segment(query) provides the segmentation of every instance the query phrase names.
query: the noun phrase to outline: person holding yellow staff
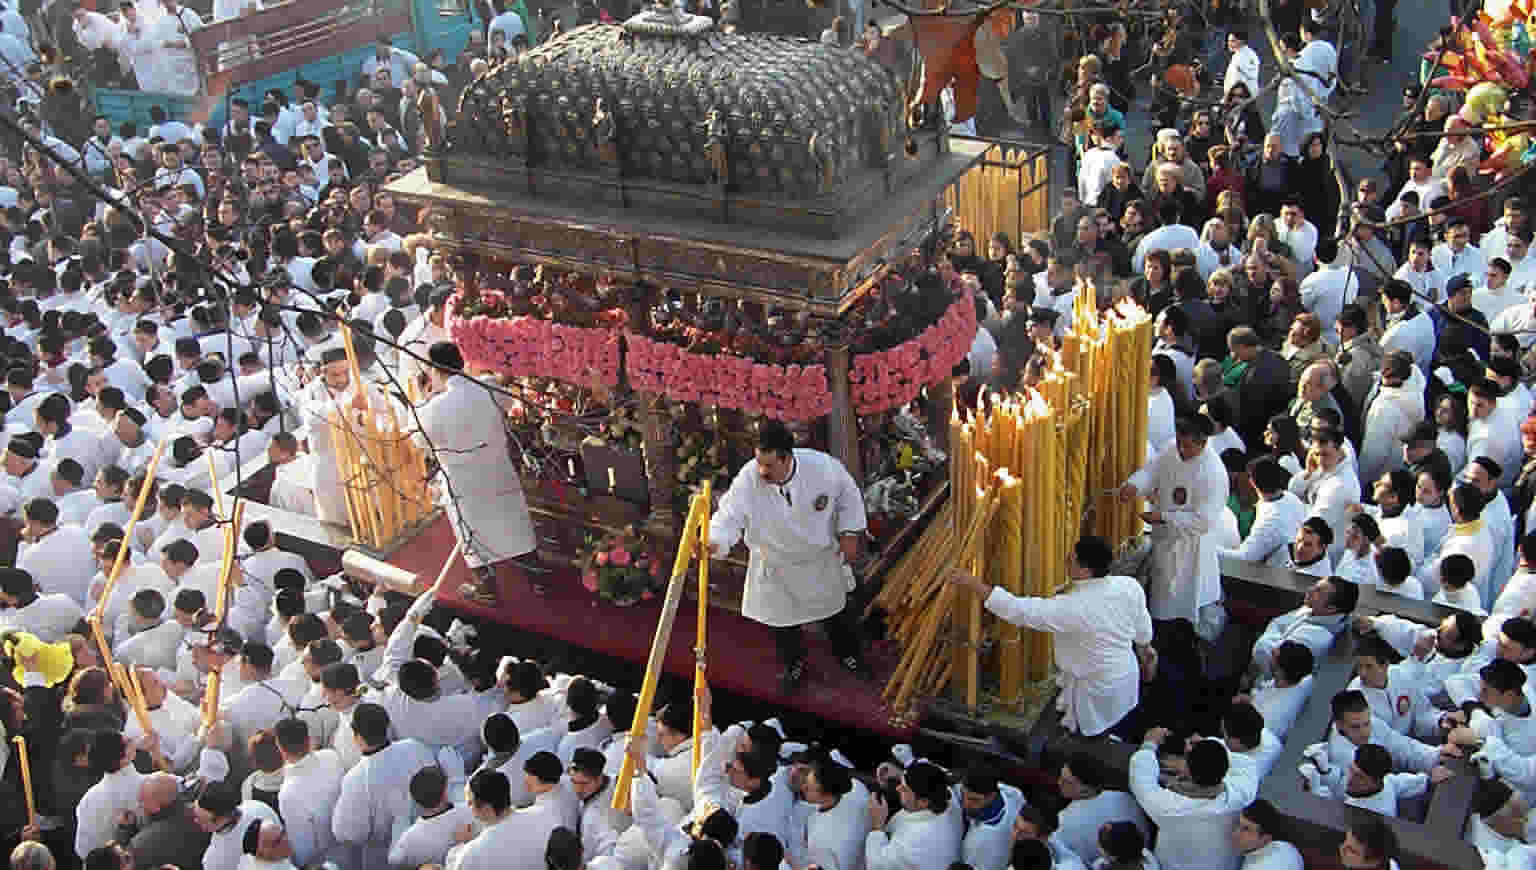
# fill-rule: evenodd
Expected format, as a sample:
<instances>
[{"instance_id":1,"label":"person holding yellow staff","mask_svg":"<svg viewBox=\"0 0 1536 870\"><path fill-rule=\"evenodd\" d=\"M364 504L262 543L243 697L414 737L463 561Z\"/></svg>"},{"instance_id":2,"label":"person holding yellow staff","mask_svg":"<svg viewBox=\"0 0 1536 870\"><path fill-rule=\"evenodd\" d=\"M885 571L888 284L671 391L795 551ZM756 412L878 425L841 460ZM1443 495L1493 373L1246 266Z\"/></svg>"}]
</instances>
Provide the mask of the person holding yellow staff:
<instances>
[{"instance_id":1,"label":"person holding yellow staff","mask_svg":"<svg viewBox=\"0 0 1536 870\"><path fill-rule=\"evenodd\" d=\"M1053 633L1055 660L1062 673L1058 705L1063 713L1063 727L1090 737L1106 732L1138 705L1141 678L1156 662L1152 649L1153 627L1144 591L1135 578L1109 574L1115 554L1107 542L1097 536L1083 536L1067 559L1067 573L1073 582L1068 590L1052 597L1018 596L967 573L955 573L947 579L956 585L973 590L983 598L985 608L1010 624Z\"/></svg>"},{"instance_id":2,"label":"person holding yellow staff","mask_svg":"<svg viewBox=\"0 0 1536 870\"><path fill-rule=\"evenodd\" d=\"M750 554L741 614L774 628L781 663L780 687L786 694L798 688L805 678L807 657L802 625L823 621L836 656L847 670L867 676L854 614L847 611L848 592L858 584L849 563L857 558L866 523L862 494L849 472L838 459L817 450L795 447L793 436L781 422L767 421L760 426L756 457L737 473L712 518L709 530L710 555L720 559L743 537Z\"/></svg>"}]
</instances>

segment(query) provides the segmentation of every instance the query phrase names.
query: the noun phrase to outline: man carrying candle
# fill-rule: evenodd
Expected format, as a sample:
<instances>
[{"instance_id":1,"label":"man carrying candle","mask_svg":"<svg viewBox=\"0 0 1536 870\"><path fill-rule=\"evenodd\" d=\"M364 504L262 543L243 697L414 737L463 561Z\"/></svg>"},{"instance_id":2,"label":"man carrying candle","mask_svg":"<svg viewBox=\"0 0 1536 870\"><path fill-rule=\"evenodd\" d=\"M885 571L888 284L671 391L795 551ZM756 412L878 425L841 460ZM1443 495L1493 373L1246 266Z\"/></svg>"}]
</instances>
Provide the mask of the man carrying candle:
<instances>
[{"instance_id":1,"label":"man carrying candle","mask_svg":"<svg viewBox=\"0 0 1536 870\"><path fill-rule=\"evenodd\" d=\"M1097 536L1085 536L1078 541L1067 561L1067 573L1074 583L1066 592L1052 597L1020 597L965 572L948 576L950 582L981 595L987 609L1009 623L1054 634L1055 659L1064 676L1057 704L1063 713L1063 726L1088 738L1106 732L1137 706L1143 669L1149 673L1155 661L1152 624L1143 589L1134 578L1109 574L1114 555L1109 544Z\"/></svg>"},{"instance_id":2,"label":"man carrying candle","mask_svg":"<svg viewBox=\"0 0 1536 870\"><path fill-rule=\"evenodd\" d=\"M428 353L432 366L428 371L431 395L418 411L422 428L412 435L414 443L430 453L442 472L441 502L448 512L467 564L476 571L479 596L494 596L497 565L516 558L538 590L539 569L530 558L537 544L517 467L509 460L504 423L504 412L492 393L463 374L464 360L458 345L447 341L433 344Z\"/></svg>"},{"instance_id":3,"label":"man carrying candle","mask_svg":"<svg viewBox=\"0 0 1536 870\"><path fill-rule=\"evenodd\" d=\"M1161 622L1184 618L1200 630L1202 609L1220 602L1221 590L1216 543L1207 535L1217 524L1228 497L1228 476L1216 452L1207 449L1212 425L1208 417L1198 415L1181 418L1176 422L1176 438L1124 484L1118 494L1123 502L1143 496L1150 503L1141 515L1152 541L1147 599L1153 620ZM1211 629L1214 619L1207 623L1203 636Z\"/></svg>"},{"instance_id":4,"label":"man carrying candle","mask_svg":"<svg viewBox=\"0 0 1536 870\"><path fill-rule=\"evenodd\" d=\"M805 678L807 658L802 625L823 620L835 655L850 672L868 676L857 633L856 616L847 609L848 593L857 583L849 563L857 558L866 523L862 494L841 461L821 451L795 447L792 433L779 421L765 421L760 428L756 457L738 472L713 515L709 530L710 555L720 559L744 536L750 554L741 614L774 628L781 663L780 688L786 693L796 690Z\"/></svg>"}]
</instances>

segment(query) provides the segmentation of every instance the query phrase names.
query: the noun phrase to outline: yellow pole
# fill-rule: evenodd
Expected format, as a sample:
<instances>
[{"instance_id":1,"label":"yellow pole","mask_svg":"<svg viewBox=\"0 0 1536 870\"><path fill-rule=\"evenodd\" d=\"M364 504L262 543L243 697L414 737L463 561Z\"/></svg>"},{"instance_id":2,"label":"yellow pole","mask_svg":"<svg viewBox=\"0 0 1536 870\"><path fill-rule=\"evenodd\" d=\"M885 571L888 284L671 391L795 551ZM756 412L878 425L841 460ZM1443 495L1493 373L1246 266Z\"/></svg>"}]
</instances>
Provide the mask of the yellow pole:
<instances>
[{"instance_id":1,"label":"yellow pole","mask_svg":"<svg viewBox=\"0 0 1536 870\"><path fill-rule=\"evenodd\" d=\"M99 625L107 603L128 554L133 532L141 515L154 481L157 466L169 441L164 438L157 448L146 469L144 482L141 488L129 521L124 530L123 540L107 578L99 601L92 614ZM104 655L110 658L110 650L103 648Z\"/></svg>"},{"instance_id":2,"label":"yellow pole","mask_svg":"<svg viewBox=\"0 0 1536 870\"><path fill-rule=\"evenodd\" d=\"M217 464L215 460L215 449L210 445L206 454L208 461L210 477L210 486L217 511L222 517L224 514L224 504L221 490L219 486Z\"/></svg>"},{"instance_id":3,"label":"yellow pole","mask_svg":"<svg viewBox=\"0 0 1536 870\"><path fill-rule=\"evenodd\" d=\"M700 551L705 555L700 559L697 598L697 637L695 675L695 693L706 684L706 631L709 602L709 528L712 505L712 481L706 478L702 483L698 497L704 502L697 522L697 533ZM691 766L692 775L695 781L702 758L703 714L696 703L693 710L693 740Z\"/></svg>"},{"instance_id":4,"label":"yellow pole","mask_svg":"<svg viewBox=\"0 0 1536 870\"><path fill-rule=\"evenodd\" d=\"M698 521L703 509L703 502L696 494L693 499L679 539L677 553L658 625L648 657L646 670L630 731L630 742L644 741L656 690L680 600L693 545L696 538ZM622 811L629 808L630 785L635 772L631 756L626 753L621 769L611 804L614 809Z\"/></svg>"},{"instance_id":5,"label":"yellow pole","mask_svg":"<svg viewBox=\"0 0 1536 870\"><path fill-rule=\"evenodd\" d=\"M36 828L38 821L27 744L24 736L18 735L11 738L17 748L18 762L23 782L25 802L28 816L28 826Z\"/></svg>"}]
</instances>

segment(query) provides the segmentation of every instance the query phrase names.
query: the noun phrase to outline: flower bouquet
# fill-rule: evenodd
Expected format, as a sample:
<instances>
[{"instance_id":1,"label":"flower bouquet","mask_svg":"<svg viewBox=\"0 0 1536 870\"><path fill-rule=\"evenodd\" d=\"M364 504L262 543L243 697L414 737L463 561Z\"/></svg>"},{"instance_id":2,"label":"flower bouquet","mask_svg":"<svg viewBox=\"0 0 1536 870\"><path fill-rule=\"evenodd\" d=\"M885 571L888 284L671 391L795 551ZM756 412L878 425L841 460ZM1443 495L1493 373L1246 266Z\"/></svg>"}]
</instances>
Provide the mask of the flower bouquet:
<instances>
[{"instance_id":1,"label":"flower bouquet","mask_svg":"<svg viewBox=\"0 0 1536 870\"><path fill-rule=\"evenodd\" d=\"M580 562L583 586L604 599L619 606L628 606L652 598L662 578L663 566L650 552L644 537L632 525L602 538L587 537L588 550Z\"/></svg>"}]
</instances>

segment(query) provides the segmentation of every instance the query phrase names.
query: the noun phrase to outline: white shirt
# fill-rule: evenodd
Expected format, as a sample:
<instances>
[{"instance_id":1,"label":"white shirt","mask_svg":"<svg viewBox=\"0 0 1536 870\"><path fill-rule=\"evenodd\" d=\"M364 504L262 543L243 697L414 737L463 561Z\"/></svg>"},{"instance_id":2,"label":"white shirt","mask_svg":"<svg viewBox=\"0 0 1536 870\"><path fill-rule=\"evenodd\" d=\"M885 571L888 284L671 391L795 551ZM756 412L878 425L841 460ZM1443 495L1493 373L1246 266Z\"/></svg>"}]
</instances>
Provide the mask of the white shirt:
<instances>
[{"instance_id":1,"label":"white shirt","mask_svg":"<svg viewBox=\"0 0 1536 870\"><path fill-rule=\"evenodd\" d=\"M1287 842L1275 840L1264 846L1244 855L1241 870L1303 870L1304 864L1301 854L1293 845Z\"/></svg>"},{"instance_id":2,"label":"white shirt","mask_svg":"<svg viewBox=\"0 0 1536 870\"><path fill-rule=\"evenodd\" d=\"M1287 613L1273 618L1254 645L1253 654L1254 663L1262 667L1265 672L1269 671L1274 651L1284 642L1293 641L1301 644L1311 650L1315 660L1323 659L1339 633L1348 625L1348 614L1314 615L1311 608L1304 605Z\"/></svg>"},{"instance_id":3,"label":"white shirt","mask_svg":"<svg viewBox=\"0 0 1536 870\"><path fill-rule=\"evenodd\" d=\"M1173 870L1230 870L1237 860L1231 834L1237 815L1257 797L1259 782L1252 762L1245 757L1228 753L1231 764L1221 790L1214 798L1195 798L1169 790L1160 784L1156 750L1146 743L1132 757L1130 767L1130 789L1159 831L1156 856L1163 867Z\"/></svg>"},{"instance_id":4,"label":"white shirt","mask_svg":"<svg viewBox=\"0 0 1536 870\"><path fill-rule=\"evenodd\" d=\"M243 839L245 831L253 821L258 819L265 823L282 823L276 811L263 802L255 800L244 800L237 806L238 818L228 829L212 834L209 845L205 851L202 865L205 870L238 870L243 852Z\"/></svg>"},{"instance_id":5,"label":"white shirt","mask_svg":"<svg viewBox=\"0 0 1536 870\"><path fill-rule=\"evenodd\" d=\"M863 867L864 849L870 826L868 814L869 791L861 782L854 780L852 791L841 797L836 805L830 809L812 808L805 822L806 836L805 852L806 860L851 870L859 870Z\"/></svg>"},{"instance_id":6,"label":"white shirt","mask_svg":"<svg viewBox=\"0 0 1536 870\"><path fill-rule=\"evenodd\" d=\"M1452 250L1448 243L1439 243L1432 249L1431 258L1435 268L1449 279L1460 274L1467 274L1475 287L1483 284L1486 272L1486 263L1480 250L1470 244L1458 252Z\"/></svg>"},{"instance_id":7,"label":"white shirt","mask_svg":"<svg viewBox=\"0 0 1536 870\"><path fill-rule=\"evenodd\" d=\"M1250 97L1260 94L1259 78L1260 74L1260 61L1256 52L1244 42L1231 56L1222 83L1223 95L1231 90L1234 85L1242 83L1246 86Z\"/></svg>"},{"instance_id":8,"label":"white shirt","mask_svg":"<svg viewBox=\"0 0 1536 870\"><path fill-rule=\"evenodd\" d=\"M836 558L839 534L864 530L866 523L862 494L842 463L828 454L808 449L795 449L792 476L781 485L764 481L755 459L738 471L710 522L710 549L720 558L738 541L743 539L764 573L774 564ZM764 582L748 581L741 612L749 618L774 626L794 625L826 618L841 611L846 602L846 587L822 588L797 586L793 597L786 591L793 578L782 567Z\"/></svg>"},{"instance_id":9,"label":"white shirt","mask_svg":"<svg viewBox=\"0 0 1536 870\"><path fill-rule=\"evenodd\" d=\"M449 850L456 844L455 833L465 825L474 822L473 812L466 806L454 805L433 816L421 818L411 825L391 847L389 855L389 866L398 870L413 870L425 864L442 864Z\"/></svg>"},{"instance_id":10,"label":"white shirt","mask_svg":"<svg viewBox=\"0 0 1536 870\"><path fill-rule=\"evenodd\" d=\"M1295 684L1288 686L1277 686L1272 677L1261 681L1251 694L1252 704L1263 715L1266 728L1283 741L1290 728L1310 697L1312 689L1312 675L1307 675Z\"/></svg>"},{"instance_id":11,"label":"white shirt","mask_svg":"<svg viewBox=\"0 0 1536 870\"><path fill-rule=\"evenodd\" d=\"M449 855L446 870L542 870L545 866L544 851L539 845L547 844L550 834L561 825L560 816L551 802L536 802L532 807L512 810L499 821L484 830L461 849Z\"/></svg>"},{"instance_id":12,"label":"white shirt","mask_svg":"<svg viewBox=\"0 0 1536 870\"><path fill-rule=\"evenodd\" d=\"M81 605L68 595L56 593L38 596L34 601L24 607L0 609L0 631L15 629L31 633L45 643L57 643L71 632L84 615Z\"/></svg>"},{"instance_id":13,"label":"white shirt","mask_svg":"<svg viewBox=\"0 0 1536 870\"><path fill-rule=\"evenodd\" d=\"M1000 587L994 587L984 603L987 609L1011 624L1053 633L1057 664L1064 677L1058 702L1064 711L1063 726L1091 737L1106 731L1135 707L1139 697L1140 670L1132 644L1148 645L1152 638L1152 621L1141 585L1132 578L1115 575L1074 581L1066 592L1049 598L1015 596Z\"/></svg>"},{"instance_id":14,"label":"white shirt","mask_svg":"<svg viewBox=\"0 0 1536 870\"><path fill-rule=\"evenodd\" d=\"M1294 538L1298 529L1307 517L1309 509L1298 496L1289 491L1285 491L1273 500L1261 498L1255 507L1255 517L1247 537L1238 548L1223 551L1223 555L1248 561L1261 562L1265 561L1278 551L1282 551Z\"/></svg>"},{"instance_id":15,"label":"white shirt","mask_svg":"<svg viewBox=\"0 0 1536 870\"><path fill-rule=\"evenodd\" d=\"M1090 865L1100 857L1099 830L1104 824L1119 821L1131 821L1147 835L1150 830L1146 815L1129 791L1105 790L1093 797L1071 801L1059 814L1057 836L1086 864Z\"/></svg>"},{"instance_id":16,"label":"white shirt","mask_svg":"<svg viewBox=\"0 0 1536 870\"><path fill-rule=\"evenodd\" d=\"M1320 267L1300 282L1300 299L1305 309L1319 317L1324 327L1324 338L1330 345L1337 345L1339 341L1336 324L1342 308L1353 301L1360 291L1360 283L1351 269L1334 264L1320 265Z\"/></svg>"},{"instance_id":17,"label":"white shirt","mask_svg":"<svg viewBox=\"0 0 1536 870\"><path fill-rule=\"evenodd\" d=\"M116 839L117 818L124 811L138 812L138 789L145 775L137 772L130 763L126 763L119 770L108 773L87 791L76 808L77 826L75 845L77 855L82 859L92 851Z\"/></svg>"},{"instance_id":18,"label":"white shirt","mask_svg":"<svg viewBox=\"0 0 1536 870\"><path fill-rule=\"evenodd\" d=\"M1315 251L1319 237L1319 233L1315 225L1304 217L1301 226L1292 228L1282 220L1275 223L1277 241L1283 242L1291 249L1293 260L1297 265L1298 275L1302 279L1311 274L1315 266Z\"/></svg>"},{"instance_id":19,"label":"white shirt","mask_svg":"<svg viewBox=\"0 0 1536 870\"><path fill-rule=\"evenodd\" d=\"M315 749L303 757L285 765L282 785L279 791L279 806L297 863L304 866L325 859L336 844L331 822L332 812L338 800L345 771L338 755L332 749Z\"/></svg>"},{"instance_id":20,"label":"white shirt","mask_svg":"<svg viewBox=\"0 0 1536 870\"><path fill-rule=\"evenodd\" d=\"M23 545L16 566L31 574L35 581L44 592L56 592L66 594L84 608L88 599L91 581L97 570L89 538L81 528L74 526L60 526L32 545Z\"/></svg>"},{"instance_id":21,"label":"white shirt","mask_svg":"<svg viewBox=\"0 0 1536 870\"><path fill-rule=\"evenodd\" d=\"M1141 274L1146 255L1155 250L1171 251L1184 248L1194 251L1200 247L1199 234L1191 227L1181 224L1172 224L1159 227L1146 234L1138 244L1133 256L1132 270L1136 274Z\"/></svg>"},{"instance_id":22,"label":"white shirt","mask_svg":"<svg viewBox=\"0 0 1536 870\"><path fill-rule=\"evenodd\" d=\"M872 831L867 835L865 845L865 863L867 870L929 870L947 867L959 859L962 835L960 818L952 804L943 816L928 810L913 811L901 810L890 817L884 831Z\"/></svg>"},{"instance_id":23,"label":"white shirt","mask_svg":"<svg viewBox=\"0 0 1536 870\"><path fill-rule=\"evenodd\" d=\"M1119 156L1112 148L1097 146L1085 151L1081 159L1078 174L1078 186L1080 198L1085 205L1096 206L1101 193L1111 182L1112 171L1121 161Z\"/></svg>"},{"instance_id":24,"label":"white shirt","mask_svg":"<svg viewBox=\"0 0 1536 870\"><path fill-rule=\"evenodd\" d=\"M1019 788L1000 782L998 791L1004 803L997 818L989 823L972 817L962 839L962 860L975 870L1007 870L1010 862L1014 822L1026 801ZM959 789L955 789L953 801L960 800Z\"/></svg>"},{"instance_id":25,"label":"white shirt","mask_svg":"<svg viewBox=\"0 0 1536 870\"><path fill-rule=\"evenodd\" d=\"M409 780L423 768L436 764L437 760L426 746L415 740L398 740L370 755L363 755L344 777L340 797L336 803L332 821L334 834L339 842L363 847L363 866L378 867L387 865L389 846L414 822L416 807L409 795ZM343 718L350 738L350 715ZM337 740L341 738L344 728L338 727Z\"/></svg>"}]
</instances>

